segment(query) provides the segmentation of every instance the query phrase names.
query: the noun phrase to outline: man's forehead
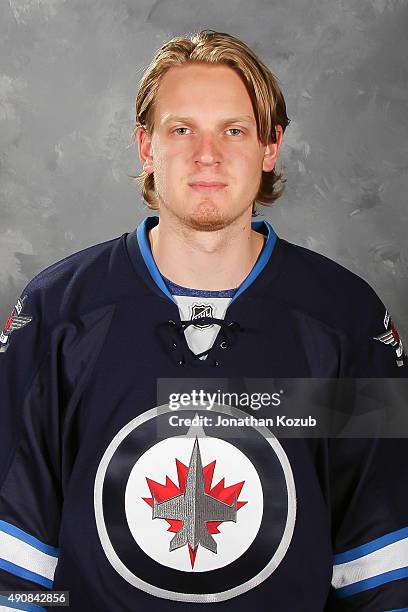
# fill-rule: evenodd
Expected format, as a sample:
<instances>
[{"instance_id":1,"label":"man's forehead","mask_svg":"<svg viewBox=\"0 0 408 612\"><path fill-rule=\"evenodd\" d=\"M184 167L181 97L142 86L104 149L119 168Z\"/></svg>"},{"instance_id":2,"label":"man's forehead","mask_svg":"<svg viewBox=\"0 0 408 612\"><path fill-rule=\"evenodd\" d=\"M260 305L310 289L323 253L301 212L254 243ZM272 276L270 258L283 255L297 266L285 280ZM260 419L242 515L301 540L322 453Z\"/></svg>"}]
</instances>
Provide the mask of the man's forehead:
<instances>
[{"instance_id":1,"label":"man's forehead","mask_svg":"<svg viewBox=\"0 0 408 612\"><path fill-rule=\"evenodd\" d=\"M243 121L249 124L256 123L250 98L242 79L231 67L223 65L212 65L197 63L192 63L179 66L172 66L162 77L155 98L155 113L157 125L166 125L170 122L178 121L185 122L194 122L205 118L215 122L229 122L233 120ZM214 74L218 74L218 78L214 79Z\"/></svg>"}]
</instances>

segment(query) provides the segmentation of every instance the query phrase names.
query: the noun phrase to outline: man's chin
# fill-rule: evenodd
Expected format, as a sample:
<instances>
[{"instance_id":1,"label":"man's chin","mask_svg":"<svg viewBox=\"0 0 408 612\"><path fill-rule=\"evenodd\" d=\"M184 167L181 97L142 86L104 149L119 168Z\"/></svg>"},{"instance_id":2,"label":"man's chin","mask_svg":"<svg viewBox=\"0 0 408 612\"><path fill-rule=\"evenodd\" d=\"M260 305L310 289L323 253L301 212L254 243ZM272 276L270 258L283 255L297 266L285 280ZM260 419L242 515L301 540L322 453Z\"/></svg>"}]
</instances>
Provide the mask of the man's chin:
<instances>
[{"instance_id":1,"label":"man's chin","mask_svg":"<svg viewBox=\"0 0 408 612\"><path fill-rule=\"evenodd\" d=\"M171 208L163 204L163 206L171 216L176 217L183 226L192 230L207 232L212 232L222 230L230 226L241 217L246 214L248 209L239 210L234 213L213 202L208 201L204 202L203 201L192 206L188 209L182 211L175 208Z\"/></svg>"},{"instance_id":2,"label":"man's chin","mask_svg":"<svg viewBox=\"0 0 408 612\"><path fill-rule=\"evenodd\" d=\"M206 231L208 232L220 230L228 226L231 222L231 220L224 218L220 217L202 216L203 215L197 216L192 215L188 216L183 216L183 223L190 228L199 231Z\"/></svg>"},{"instance_id":3,"label":"man's chin","mask_svg":"<svg viewBox=\"0 0 408 612\"><path fill-rule=\"evenodd\" d=\"M217 206L211 205L202 205L187 214L183 215L183 223L192 229L200 231L215 231L223 229L229 225L234 221L233 217L220 210Z\"/></svg>"}]
</instances>

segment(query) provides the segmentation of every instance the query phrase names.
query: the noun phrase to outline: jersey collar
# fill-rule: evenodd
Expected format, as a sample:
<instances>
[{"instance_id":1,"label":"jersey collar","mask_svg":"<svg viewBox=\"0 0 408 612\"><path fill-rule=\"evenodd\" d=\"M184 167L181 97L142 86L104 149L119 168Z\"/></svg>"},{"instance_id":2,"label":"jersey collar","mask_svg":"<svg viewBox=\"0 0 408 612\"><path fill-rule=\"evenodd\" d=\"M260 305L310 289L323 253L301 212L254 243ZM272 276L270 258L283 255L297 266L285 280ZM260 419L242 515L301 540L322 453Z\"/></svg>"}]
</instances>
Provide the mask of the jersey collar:
<instances>
[{"instance_id":1,"label":"jersey collar","mask_svg":"<svg viewBox=\"0 0 408 612\"><path fill-rule=\"evenodd\" d=\"M137 227L134 235L136 239L142 257L152 279L156 285L172 302L176 303L161 275L159 271L152 255L148 235L148 231L159 223L159 216L151 216L145 218ZM252 285L255 280L260 274L267 264L272 254L277 240L277 236L270 223L265 220L258 220L251 223L252 229L266 235L266 241L259 257L251 271L241 284L231 301L234 302L246 289Z\"/></svg>"}]
</instances>

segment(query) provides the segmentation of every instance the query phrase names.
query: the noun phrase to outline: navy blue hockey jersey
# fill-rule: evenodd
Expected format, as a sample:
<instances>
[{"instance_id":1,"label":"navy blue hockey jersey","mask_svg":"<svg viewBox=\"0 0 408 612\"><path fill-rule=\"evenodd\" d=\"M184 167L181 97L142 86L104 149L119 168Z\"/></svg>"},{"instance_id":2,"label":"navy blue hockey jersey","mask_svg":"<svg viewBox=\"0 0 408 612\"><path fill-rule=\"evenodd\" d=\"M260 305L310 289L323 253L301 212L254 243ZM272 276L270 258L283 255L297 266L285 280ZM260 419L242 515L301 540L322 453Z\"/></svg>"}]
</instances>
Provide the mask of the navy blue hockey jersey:
<instances>
[{"instance_id":1,"label":"navy blue hockey jersey","mask_svg":"<svg viewBox=\"0 0 408 612\"><path fill-rule=\"evenodd\" d=\"M195 604L209 604L220 610L273 610L277 612L310 612L360 610L375 612L408 609L408 479L406 439L278 439L258 427L251 436L232 439L201 427L201 437L190 437L188 424L173 435L160 435L162 421L168 417L169 407L156 405L158 378L280 378L407 377L407 358L390 315L368 283L325 257L279 238L267 221L254 222L253 228L265 235L265 246L251 273L234 294L221 317L199 299L192 305L190 321L181 322L179 306L153 261L146 232L159 220L150 216L134 231L76 253L42 271L25 287L0 336L0 590L68 590L72 611L190 610ZM196 329L218 325L207 350L192 350L185 336L196 318ZM16 609L2 599L0 610Z\"/></svg>"}]
</instances>

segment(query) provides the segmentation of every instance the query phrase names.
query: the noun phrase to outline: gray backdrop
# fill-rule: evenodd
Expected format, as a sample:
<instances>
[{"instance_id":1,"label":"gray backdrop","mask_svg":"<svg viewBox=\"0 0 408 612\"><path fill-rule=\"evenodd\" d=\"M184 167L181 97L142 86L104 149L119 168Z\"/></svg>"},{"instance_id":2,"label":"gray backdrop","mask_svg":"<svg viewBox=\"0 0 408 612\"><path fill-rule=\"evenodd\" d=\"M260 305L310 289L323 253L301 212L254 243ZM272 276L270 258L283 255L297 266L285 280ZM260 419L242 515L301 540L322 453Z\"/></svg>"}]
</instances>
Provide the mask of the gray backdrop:
<instances>
[{"instance_id":1,"label":"gray backdrop","mask_svg":"<svg viewBox=\"0 0 408 612\"><path fill-rule=\"evenodd\" d=\"M168 38L199 28L211 28L242 37L268 64L280 80L292 122L286 131L280 161L286 167L286 193L273 208L260 207L282 237L327 255L366 279L387 305L404 339L408 339L408 249L407 245L408 131L408 5L402 0L222 0L156 0L3 0L0 5L0 315L3 323L24 285L41 269L75 251L131 231L146 213L136 185L128 176L140 172L136 146L131 145L134 101L138 80L155 50Z\"/></svg>"}]
</instances>

